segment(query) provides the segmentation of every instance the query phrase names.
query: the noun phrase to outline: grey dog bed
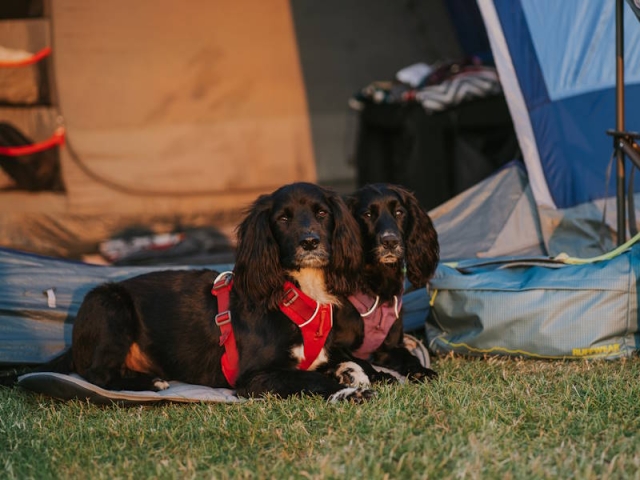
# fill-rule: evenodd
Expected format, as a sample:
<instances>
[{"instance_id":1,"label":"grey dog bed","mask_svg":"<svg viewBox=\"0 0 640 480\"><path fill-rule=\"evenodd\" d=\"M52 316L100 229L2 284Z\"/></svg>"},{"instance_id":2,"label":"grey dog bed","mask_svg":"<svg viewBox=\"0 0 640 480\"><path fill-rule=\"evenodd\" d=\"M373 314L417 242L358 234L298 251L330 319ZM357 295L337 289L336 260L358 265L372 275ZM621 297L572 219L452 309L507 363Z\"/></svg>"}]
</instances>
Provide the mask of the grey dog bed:
<instances>
[{"instance_id":1,"label":"grey dog bed","mask_svg":"<svg viewBox=\"0 0 640 480\"><path fill-rule=\"evenodd\" d=\"M146 404L161 402L196 403L204 402L209 403L233 403L244 402L243 398L238 397L233 390L222 388L214 388L171 381L168 389L159 392L149 391L113 391L104 389L86 381L76 374L64 374L48 372L38 372L21 375L18 380L18 385L28 390L63 400L79 399L102 405L116 403L125 405ZM405 346L415 355L425 367L430 367L430 359L428 351L421 341L409 335L405 335Z\"/></svg>"},{"instance_id":2,"label":"grey dog bed","mask_svg":"<svg viewBox=\"0 0 640 480\"><path fill-rule=\"evenodd\" d=\"M170 402L192 403L196 402L227 403L240 402L244 400L236 396L234 390L219 388L213 388L174 381L170 382L170 387L162 391L113 391L104 389L86 381L76 374L62 374L49 372L28 373L19 377L18 385L29 390L63 400L79 399L86 400L98 404L109 404L113 403L128 404L141 404L165 401Z\"/></svg>"}]
</instances>

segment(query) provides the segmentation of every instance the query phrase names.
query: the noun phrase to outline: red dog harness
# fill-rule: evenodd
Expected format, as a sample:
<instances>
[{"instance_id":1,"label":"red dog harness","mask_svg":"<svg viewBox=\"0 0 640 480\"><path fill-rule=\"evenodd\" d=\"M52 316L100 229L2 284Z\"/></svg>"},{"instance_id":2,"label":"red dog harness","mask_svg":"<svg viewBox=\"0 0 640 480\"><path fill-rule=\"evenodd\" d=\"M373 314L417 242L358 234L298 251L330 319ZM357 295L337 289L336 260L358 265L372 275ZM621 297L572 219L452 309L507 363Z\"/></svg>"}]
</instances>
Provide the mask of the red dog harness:
<instances>
[{"instance_id":1,"label":"red dog harness","mask_svg":"<svg viewBox=\"0 0 640 480\"><path fill-rule=\"evenodd\" d=\"M284 285L285 294L283 300L279 305L281 311L300 328L303 338L304 358L297 368L303 370L307 370L317 358L325 345L326 339L333 325L333 314L331 304L321 304L305 294L291 282L287 281ZM229 298L232 285L232 272L223 272L215 280L211 292L218 300L218 313L215 318L215 322L221 330L220 345L224 345L225 351L222 357L221 364L223 373L229 384L234 387L239 372L237 347L231 324L231 313L229 307Z\"/></svg>"},{"instance_id":2,"label":"red dog harness","mask_svg":"<svg viewBox=\"0 0 640 480\"><path fill-rule=\"evenodd\" d=\"M304 359L297 367L302 370L307 370L317 358L325 344L328 335L333 325L333 314L331 304L321 304L305 294L290 281L284 283L285 296L279 307L282 312L300 328L303 337L304 353Z\"/></svg>"},{"instance_id":3,"label":"red dog harness","mask_svg":"<svg viewBox=\"0 0 640 480\"><path fill-rule=\"evenodd\" d=\"M382 344L393 324L398 319L402 304L402 297L394 296L394 301L392 306L390 302L379 305L379 296L373 298L359 291L358 293L349 297L350 302L354 305L362 317L364 324L364 337L363 342L359 349L352 353L356 357L365 360Z\"/></svg>"},{"instance_id":4,"label":"red dog harness","mask_svg":"<svg viewBox=\"0 0 640 480\"><path fill-rule=\"evenodd\" d=\"M224 345L225 351L222 356L221 361L222 371L230 386L234 387L238 374L238 355L236 343L231 324L231 313L229 307L229 302L230 292L232 285L233 272L222 272L215 280L211 292L218 300L218 313L215 317L215 322L221 330L219 345Z\"/></svg>"}]
</instances>

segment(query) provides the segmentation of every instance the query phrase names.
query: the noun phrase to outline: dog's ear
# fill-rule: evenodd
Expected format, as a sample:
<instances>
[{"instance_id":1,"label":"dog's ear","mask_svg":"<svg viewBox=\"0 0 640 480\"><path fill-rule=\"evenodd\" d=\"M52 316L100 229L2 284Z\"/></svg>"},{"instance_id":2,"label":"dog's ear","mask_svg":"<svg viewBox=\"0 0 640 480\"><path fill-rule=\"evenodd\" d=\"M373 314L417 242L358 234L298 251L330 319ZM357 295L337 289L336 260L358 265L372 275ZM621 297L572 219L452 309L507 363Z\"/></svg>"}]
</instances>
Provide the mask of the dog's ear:
<instances>
[{"instance_id":1,"label":"dog's ear","mask_svg":"<svg viewBox=\"0 0 640 480\"><path fill-rule=\"evenodd\" d=\"M413 193L401 187L393 186L389 187L398 194L409 213L407 239L405 237L407 277L416 288L424 287L435 272L439 259L439 246L437 233L430 218Z\"/></svg>"},{"instance_id":2,"label":"dog's ear","mask_svg":"<svg viewBox=\"0 0 640 480\"><path fill-rule=\"evenodd\" d=\"M270 216L273 203L271 195L261 195L248 210L244 219L237 228L237 237L236 258L234 270L234 288L248 309L254 310L277 309L282 296L282 286L285 280L285 273L280 262L278 245L273 235L270 223Z\"/></svg>"},{"instance_id":3,"label":"dog's ear","mask_svg":"<svg viewBox=\"0 0 640 480\"><path fill-rule=\"evenodd\" d=\"M353 195L343 195L342 198L347 207L347 208L352 214L352 215L356 213L355 210L357 202L357 198Z\"/></svg>"},{"instance_id":4,"label":"dog's ear","mask_svg":"<svg viewBox=\"0 0 640 480\"><path fill-rule=\"evenodd\" d=\"M327 201L331 208L334 222L334 228L332 234L332 253L330 265L326 270L326 276L329 289L336 295L348 295L353 293L357 288L363 265L363 253L361 243L359 227L343 199L335 193L326 192Z\"/></svg>"}]
</instances>

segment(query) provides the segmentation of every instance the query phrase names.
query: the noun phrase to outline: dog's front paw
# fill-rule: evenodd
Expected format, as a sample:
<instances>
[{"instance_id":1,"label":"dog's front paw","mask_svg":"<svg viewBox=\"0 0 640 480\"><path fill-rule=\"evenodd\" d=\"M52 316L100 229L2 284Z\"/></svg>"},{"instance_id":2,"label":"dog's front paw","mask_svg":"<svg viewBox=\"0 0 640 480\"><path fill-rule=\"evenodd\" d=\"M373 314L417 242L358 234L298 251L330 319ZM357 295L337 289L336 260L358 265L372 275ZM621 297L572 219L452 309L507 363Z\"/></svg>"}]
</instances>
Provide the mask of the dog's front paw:
<instances>
[{"instance_id":1,"label":"dog's front paw","mask_svg":"<svg viewBox=\"0 0 640 480\"><path fill-rule=\"evenodd\" d=\"M419 370L411 371L407 376L408 380L412 382L424 382L436 379L438 376L437 372L429 368L424 368L424 367Z\"/></svg>"},{"instance_id":2,"label":"dog's front paw","mask_svg":"<svg viewBox=\"0 0 640 480\"><path fill-rule=\"evenodd\" d=\"M169 382L166 381L160 378L154 378L152 382L154 389L154 391L160 391L168 389L170 386Z\"/></svg>"},{"instance_id":3,"label":"dog's front paw","mask_svg":"<svg viewBox=\"0 0 640 480\"><path fill-rule=\"evenodd\" d=\"M346 385L352 387L364 387L369 386L371 382L369 378L362 368L356 362L342 362L335 371L335 377L341 385Z\"/></svg>"},{"instance_id":4,"label":"dog's front paw","mask_svg":"<svg viewBox=\"0 0 640 480\"><path fill-rule=\"evenodd\" d=\"M374 397L376 394L374 391L366 388L358 387L347 387L331 395L327 400L331 403L335 403L346 400L355 403L359 404L364 402Z\"/></svg>"},{"instance_id":5,"label":"dog's front paw","mask_svg":"<svg viewBox=\"0 0 640 480\"><path fill-rule=\"evenodd\" d=\"M400 380L396 376L391 373L384 371L376 371L376 373L371 377L371 381L374 383L391 384L396 383Z\"/></svg>"}]
</instances>

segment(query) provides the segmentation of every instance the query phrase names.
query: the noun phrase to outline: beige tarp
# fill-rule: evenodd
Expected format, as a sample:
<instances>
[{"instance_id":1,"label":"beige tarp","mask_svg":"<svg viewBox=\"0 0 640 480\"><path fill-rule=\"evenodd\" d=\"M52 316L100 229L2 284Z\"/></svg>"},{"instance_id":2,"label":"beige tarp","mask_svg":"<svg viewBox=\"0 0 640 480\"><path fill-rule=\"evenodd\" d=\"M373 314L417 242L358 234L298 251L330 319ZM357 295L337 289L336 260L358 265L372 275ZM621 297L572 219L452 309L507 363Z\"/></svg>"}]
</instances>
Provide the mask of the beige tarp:
<instances>
[{"instance_id":1,"label":"beige tarp","mask_svg":"<svg viewBox=\"0 0 640 480\"><path fill-rule=\"evenodd\" d=\"M68 144L60 150L66 194L0 192L0 239L3 245L48 252L57 250L54 244L39 235L63 236L68 250L95 241L131 220L140 223L145 219L182 218L189 222L212 222L220 213L241 210L258 194L297 180L315 181L315 171L306 101L290 9L288 0L190 1L153 0L94 2L82 0L56 0L49 3L49 25L38 20L31 36L42 35L42 28L49 32L53 53L49 62L53 107L0 108L0 120L12 122L37 141L51 135L60 116L67 130ZM9 45L34 51L27 38L26 45Z\"/></svg>"}]
</instances>

